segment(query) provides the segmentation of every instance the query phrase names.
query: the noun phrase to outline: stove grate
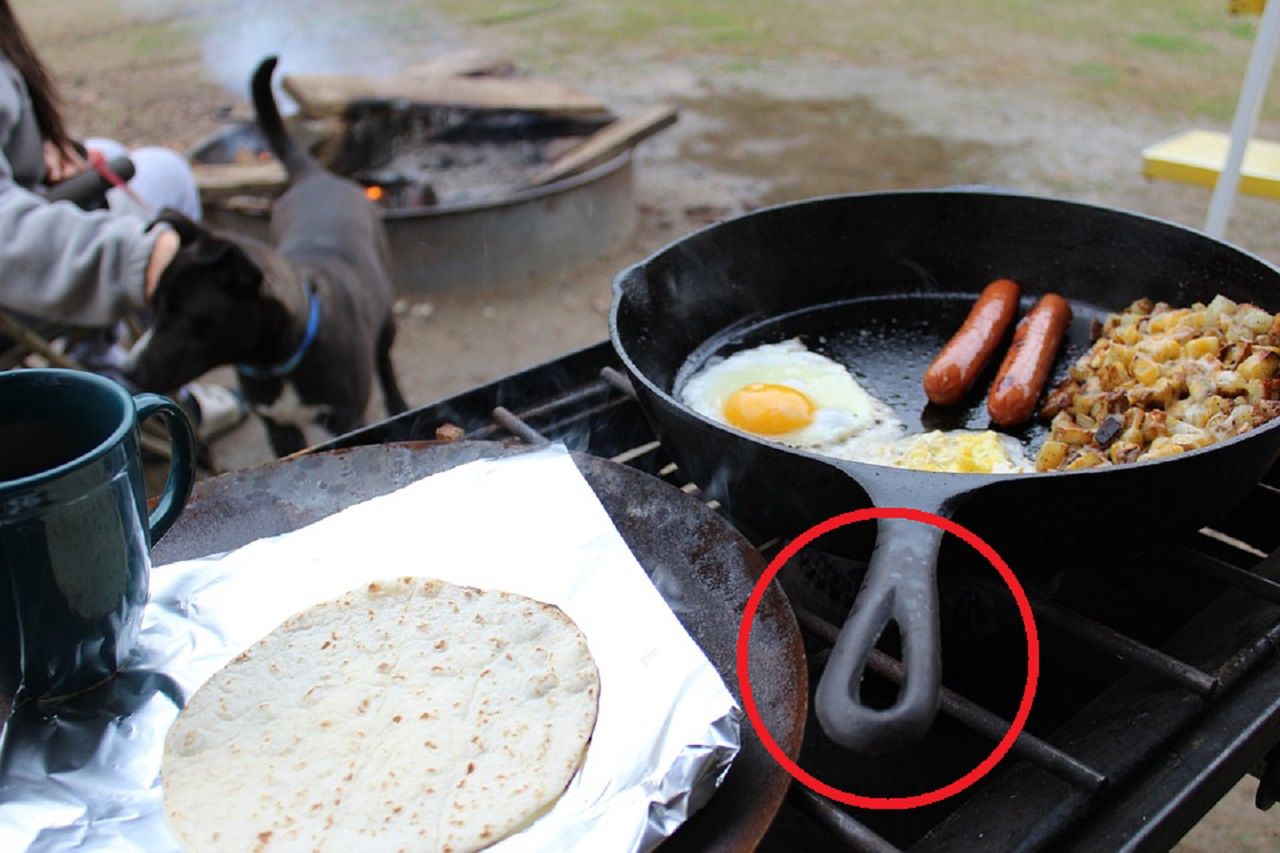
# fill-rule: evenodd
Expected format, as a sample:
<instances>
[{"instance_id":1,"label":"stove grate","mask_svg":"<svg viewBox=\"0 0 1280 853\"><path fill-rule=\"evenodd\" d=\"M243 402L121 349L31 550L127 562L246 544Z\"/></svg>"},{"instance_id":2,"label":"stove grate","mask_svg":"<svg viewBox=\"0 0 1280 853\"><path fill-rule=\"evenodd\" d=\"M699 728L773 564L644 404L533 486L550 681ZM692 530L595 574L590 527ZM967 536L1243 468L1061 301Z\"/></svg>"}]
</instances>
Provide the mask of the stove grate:
<instances>
[{"instance_id":1,"label":"stove grate","mask_svg":"<svg viewBox=\"0 0 1280 853\"><path fill-rule=\"evenodd\" d=\"M788 820L819 826L849 849L868 851L1061 847L1086 850L1105 840L1113 847L1173 843L1251 766L1259 765L1280 740L1280 537L1272 520L1280 515L1280 473L1274 471L1224 523L1190 536L1149 558L1135 558L1113 568L1118 575L1152 573L1152 565L1188 582L1201 596L1175 630L1143 636L1112 624L1109 612L1093 613L1050 590L1027 589L1041 634L1080 650L1080 663L1111 672L1095 693L1075 703L1068 715L1037 733L1023 731L999 771L941 808L931 806L923 820L897 820L880 813L850 811L795 784L775 829ZM568 447L636 467L694 495L699 493L666 454L634 401L634 391L606 342L345 436L328 447L431 438L442 425L453 424L470 440L564 441ZM952 684L943 688L941 714L991 747L1008 730L1009 720ZM817 677L839 629L835 623L792 595ZM892 654L878 650L868 670L891 684L901 682L901 664ZM783 543L738 525L767 557ZM1260 802L1276 795L1277 784L1260 792ZM799 836L790 835L771 849L784 849ZM1280 777L1275 760L1269 776Z\"/></svg>"}]
</instances>

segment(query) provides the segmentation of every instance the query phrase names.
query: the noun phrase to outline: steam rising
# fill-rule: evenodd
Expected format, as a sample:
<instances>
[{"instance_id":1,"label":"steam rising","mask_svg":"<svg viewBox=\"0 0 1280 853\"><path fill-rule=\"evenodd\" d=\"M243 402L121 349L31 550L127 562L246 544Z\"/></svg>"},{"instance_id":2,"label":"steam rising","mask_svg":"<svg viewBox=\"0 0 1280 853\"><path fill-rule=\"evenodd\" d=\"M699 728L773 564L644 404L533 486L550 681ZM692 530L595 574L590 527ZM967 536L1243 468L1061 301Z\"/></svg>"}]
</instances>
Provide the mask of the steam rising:
<instances>
[{"instance_id":1,"label":"steam rising","mask_svg":"<svg viewBox=\"0 0 1280 853\"><path fill-rule=\"evenodd\" d=\"M279 55L280 64L276 79L286 74L314 73L386 76L462 45L458 32L422 6L421 0L378 0L362 3L337 0L215 0L196 8L184 0L117 0L125 10L144 18L165 18L189 23L193 38L199 40L203 63L208 75L236 95L247 98L250 76L257 65L266 55Z\"/></svg>"}]
</instances>

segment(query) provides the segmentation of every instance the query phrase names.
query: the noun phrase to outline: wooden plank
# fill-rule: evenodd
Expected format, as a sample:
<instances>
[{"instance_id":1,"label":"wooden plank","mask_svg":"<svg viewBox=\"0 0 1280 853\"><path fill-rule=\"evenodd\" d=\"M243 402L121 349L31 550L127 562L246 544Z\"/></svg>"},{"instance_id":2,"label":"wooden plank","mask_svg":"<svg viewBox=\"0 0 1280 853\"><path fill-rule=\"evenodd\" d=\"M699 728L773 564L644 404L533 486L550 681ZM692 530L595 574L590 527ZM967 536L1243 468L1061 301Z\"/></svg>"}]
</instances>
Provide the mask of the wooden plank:
<instances>
[{"instance_id":1,"label":"wooden plank","mask_svg":"<svg viewBox=\"0 0 1280 853\"><path fill-rule=\"evenodd\" d=\"M625 149L635 145L674 123L678 114L675 106L663 104L652 107L632 116L622 118L609 124L587 137L579 144L530 178L526 186L536 186L548 183L588 169L615 156Z\"/></svg>"},{"instance_id":2,"label":"wooden plank","mask_svg":"<svg viewBox=\"0 0 1280 853\"><path fill-rule=\"evenodd\" d=\"M1213 187L1226 161L1229 140L1226 134L1201 130L1188 130L1143 149L1143 173L1148 177L1171 180ZM1258 196L1280 199L1280 143L1254 139L1248 143L1241 171L1240 192Z\"/></svg>"},{"instance_id":3,"label":"wooden plank","mask_svg":"<svg viewBox=\"0 0 1280 853\"><path fill-rule=\"evenodd\" d=\"M598 98L555 82L525 78L458 77L444 78L414 76L390 78L320 75L286 75L282 81L283 88L298 104L304 115L315 118L342 115L352 101L406 101L419 104L464 107L477 109L514 110L579 115L608 113L608 106Z\"/></svg>"},{"instance_id":4,"label":"wooden plank","mask_svg":"<svg viewBox=\"0 0 1280 853\"><path fill-rule=\"evenodd\" d=\"M237 195L263 195L274 194L283 189L287 182L287 177L283 167L278 161L273 160L263 163L239 164L193 164L192 169L202 201L222 200Z\"/></svg>"},{"instance_id":5,"label":"wooden plank","mask_svg":"<svg viewBox=\"0 0 1280 853\"><path fill-rule=\"evenodd\" d=\"M400 77L434 77L509 76L515 72L514 62L509 58L488 50L480 49L465 49L444 54L422 63L403 69L400 73Z\"/></svg>"}]
</instances>

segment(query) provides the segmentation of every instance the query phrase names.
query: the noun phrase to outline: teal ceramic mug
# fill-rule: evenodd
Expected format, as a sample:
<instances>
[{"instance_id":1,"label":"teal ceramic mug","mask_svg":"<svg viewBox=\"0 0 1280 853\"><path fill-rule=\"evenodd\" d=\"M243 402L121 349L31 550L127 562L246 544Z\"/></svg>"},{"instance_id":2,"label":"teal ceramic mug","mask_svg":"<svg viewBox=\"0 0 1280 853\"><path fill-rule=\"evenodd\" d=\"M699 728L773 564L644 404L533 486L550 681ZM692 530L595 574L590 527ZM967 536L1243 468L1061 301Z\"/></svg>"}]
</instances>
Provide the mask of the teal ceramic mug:
<instances>
[{"instance_id":1,"label":"teal ceramic mug","mask_svg":"<svg viewBox=\"0 0 1280 853\"><path fill-rule=\"evenodd\" d=\"M53 699L90 688L115 673L136 642L148 590L150 548L179 516L194 479L194 436L184 412L170 399L151 394L132 395L112 380L81 371L32 369L0 372L0 691L36 699ZM155 414L167 425L172 457L167 483L154 511L148 513L140 450L139 423Z\"/></svg>"}]
</instances>

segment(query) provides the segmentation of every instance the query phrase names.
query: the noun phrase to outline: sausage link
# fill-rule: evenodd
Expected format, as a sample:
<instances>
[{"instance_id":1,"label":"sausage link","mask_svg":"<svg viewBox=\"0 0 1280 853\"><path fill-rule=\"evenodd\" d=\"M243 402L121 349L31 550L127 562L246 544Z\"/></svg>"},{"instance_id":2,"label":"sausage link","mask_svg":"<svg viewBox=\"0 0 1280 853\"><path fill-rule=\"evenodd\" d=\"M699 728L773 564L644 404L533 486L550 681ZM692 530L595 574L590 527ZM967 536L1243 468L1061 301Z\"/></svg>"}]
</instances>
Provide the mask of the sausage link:
<instances>
[{"instance_id":1,"label":"sausage link","mask_svg":"<svg viewBox=\"0 0 1280 853\"><path fill-rule=\"evenodd\" d=\"M925 372L923 382L926 395L933 404L951 405L960 401L985 367L1012 322L1017 310L1020 288L1017 283L1009 279L997 279L986 286L961 327L939 353Z\"/></svg>"},{"instance_id":2,"label":"sausage link","mask_svg":"<svg viewBox=\"0 0 1280 853\"><path fill-rule=\"evenodd\" d=\"M988 397L988 410L992 420L1002 427L1016 427L1031 417L1073 314L1067 301L1057 294L1049 293L1041 298L1017 327L1012 344L1000 367Z\"/></svg>"}]
</instances>

